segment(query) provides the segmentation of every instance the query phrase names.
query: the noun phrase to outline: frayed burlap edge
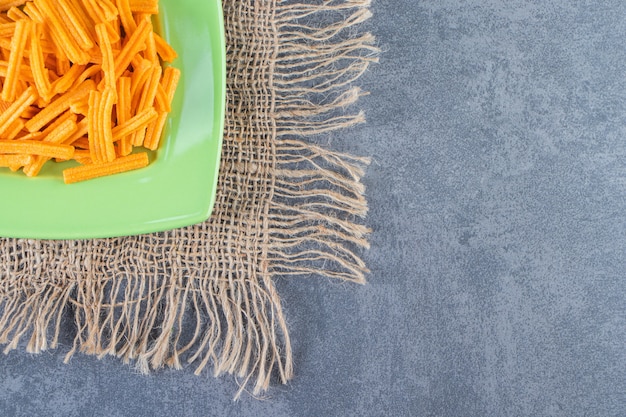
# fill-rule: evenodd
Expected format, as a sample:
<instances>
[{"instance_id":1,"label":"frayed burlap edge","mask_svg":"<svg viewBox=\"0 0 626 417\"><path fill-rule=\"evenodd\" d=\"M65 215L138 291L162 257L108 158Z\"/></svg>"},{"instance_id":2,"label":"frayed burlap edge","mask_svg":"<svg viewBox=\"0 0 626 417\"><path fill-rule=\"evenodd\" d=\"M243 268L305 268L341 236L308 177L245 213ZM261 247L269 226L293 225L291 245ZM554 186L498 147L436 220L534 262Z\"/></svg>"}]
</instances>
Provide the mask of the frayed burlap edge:
<instances>
[{"instance_id":1,"label":"frayed burlap edge","mask_svg":"<svg viewBox=\"0 0 626 417\"><path fill-rule=\"evenodd\" d=\"M274 376L285 384L293 375L292 353L286 321L272 280L278 276L319 275L363 284L367 268L356 253L367 246L367 229L356 220L366 215L367 205L360 179L369 160L335 152L308 142L303 138L363 123L363 114L345 114L344 109L357 101L363 92L351 85L377 57L371 34L355 34L355 27L370 17L368 0L334 0L305 4L288 1L243 1L224 1L229 69L229 100L219 190L213 217L203 224L157 234L85 241L44 241L0 238L0 343L5 344L5 354L25 343L27 352L36 353L59 346L68 326L74 326L74 339L65 361L77 352L103 357L109 354L135 364L142 373L165 366L181 369L185 362L195 364L197 375L211 363L216 376L225 373L236 374L240 387L237 397L251 384L254 396L268 389ZM328 23L318 28L308 25L319 15Z\"/></svg>"}]
</instances>

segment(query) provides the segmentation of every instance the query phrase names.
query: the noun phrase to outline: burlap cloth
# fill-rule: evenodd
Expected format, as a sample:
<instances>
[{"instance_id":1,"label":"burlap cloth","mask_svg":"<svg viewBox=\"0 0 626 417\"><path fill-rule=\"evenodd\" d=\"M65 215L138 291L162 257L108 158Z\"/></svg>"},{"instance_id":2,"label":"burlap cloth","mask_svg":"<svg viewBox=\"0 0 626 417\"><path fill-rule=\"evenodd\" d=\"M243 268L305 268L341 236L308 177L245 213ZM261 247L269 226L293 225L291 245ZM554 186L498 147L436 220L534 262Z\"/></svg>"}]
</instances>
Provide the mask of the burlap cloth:
<instances>
[{"instance_id":1,"label":"burlap cloth","mask_svg":"<svg viewBox=\"0 0 626 417\"><path fill-rule=\"evenodd\" d=\"M362 283L367 268L357 255L360 247L367 247L367 230L358 219L366 214L367 207L360 178L367 160L340 154L309 143L307 137L363 122L363 115L344 110L362 94L351 85L377 57L371 34L362 33L360 24L369 17L368 0L313 0L301 2L272 0L223 0L227 48L227 109L219 187L213 216L203 224L162 233L122 238L74 241L0 240L0 341L8 352L19 347L35 353L59 346L59 335L71 331L76 337L66 346L68 360L76 351L101 357L112 354L147 371L165 366L181 368L184 363L193 363L198 374L209 364L217 375L227 372L236 375L243 389L250 382L255 394L267 389L273 377L285 382L292 377L292 358L287 326L273 282L274 277L314 274Z\"/></svg>"}]
</instances>

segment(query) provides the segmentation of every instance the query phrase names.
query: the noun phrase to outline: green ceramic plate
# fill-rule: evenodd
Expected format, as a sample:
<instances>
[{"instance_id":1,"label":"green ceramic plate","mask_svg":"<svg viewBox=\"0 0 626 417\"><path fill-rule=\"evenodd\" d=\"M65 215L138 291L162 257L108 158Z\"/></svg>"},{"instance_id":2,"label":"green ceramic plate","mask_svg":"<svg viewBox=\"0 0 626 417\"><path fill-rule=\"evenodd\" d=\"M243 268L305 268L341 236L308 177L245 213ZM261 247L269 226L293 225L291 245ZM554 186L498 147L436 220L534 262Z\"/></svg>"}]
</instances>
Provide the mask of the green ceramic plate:
<instances>
[{"instance_id":1,"label":"green ceramic plate","mask_svg":"<svg viewBox=\"0 0 626 417\"><path fill-rule=\"evenodd\" d=\"M204 221L209 217L214 204L222 140L225 99L225 46L221 0L160 0L159 30L180 55L172 65L182 70L182 75L160 149L151 155L152 164L141 170L69 185L63 183L61 171L69 165L48 163L38 178L26 178L21 172L13 173L4 169L0 170L0 236L45 239L80 239L149 233L186 226Z\"/></svg>"}]
</instances>

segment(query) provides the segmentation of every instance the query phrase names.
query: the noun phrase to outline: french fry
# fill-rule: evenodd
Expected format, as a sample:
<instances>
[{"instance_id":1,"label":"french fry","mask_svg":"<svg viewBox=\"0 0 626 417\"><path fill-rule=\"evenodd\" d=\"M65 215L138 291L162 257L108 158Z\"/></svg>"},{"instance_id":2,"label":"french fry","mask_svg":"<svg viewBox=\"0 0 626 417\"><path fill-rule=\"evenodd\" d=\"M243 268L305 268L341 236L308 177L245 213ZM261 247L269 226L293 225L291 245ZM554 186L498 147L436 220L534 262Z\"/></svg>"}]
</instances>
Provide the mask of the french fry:
<instances>
[{"instance_id":1,"label":"french fry","mask_svg":"<svg viewBox=\"0 0 626 417\"><path fill-rule=\"evenodd\" d=\"M65 169L63 172L64 183L68 184L83 181L95 178L129 171L145 167L149 164L149 159L146 152L121 157L111 162L100 164L94 164L81 166Z\"/></svg>"}]
</instances>

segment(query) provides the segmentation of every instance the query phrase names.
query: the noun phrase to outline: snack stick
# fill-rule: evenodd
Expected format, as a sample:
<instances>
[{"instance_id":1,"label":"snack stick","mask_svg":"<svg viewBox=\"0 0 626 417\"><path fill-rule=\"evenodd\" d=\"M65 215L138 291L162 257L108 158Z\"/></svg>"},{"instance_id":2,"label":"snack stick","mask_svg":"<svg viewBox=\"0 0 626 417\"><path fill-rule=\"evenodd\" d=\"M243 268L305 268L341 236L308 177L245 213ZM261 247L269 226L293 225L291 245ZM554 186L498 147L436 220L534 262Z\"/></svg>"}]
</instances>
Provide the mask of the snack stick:
<instances>
[{"instance_id":1,"label":"snack stick","mask_svg":"<svg viewBox=\"0 0 626 417\"><path fill-rule=\"evenodd\" d=\"M24 12L17 7L13 6L7 11L7 15L11 20L15 21L23 19L28 19L28 16L24 14Z\"/></svg>"},{"instance_id":2,"label":"snack stick","mask_svg":"<svg viewBox=\"0 0 626 417\"><path fill-rule=\"evenodd\" d=\"M69 145L48 143L41 141L19 140L0 140L0 153L7 154L25 154L38 155L57 158L67 159L71 159L75 148Z\"/></svg>"},{"instance_id":3,"label":"snack stick","mask_svg":"<svg viewBox=\"0 0 626 417\"><path fill-rule=\"evenodd\" d=\"M64 182L68 184L95 178L125 172L137 169L142 168L148 165L149 161L147 153L143 152L142 153L125 156L118 158L111 162L100 164L94 164L81 166L65 169L63 172Z\"/></svg>"},{"instance_id":4,"label":"snack stick","mask_svg":"<svg viewBox=\"0 0 626 417\"><path fill-rule=\"evenodd\" d=\"M66 0L55 0L57 1L59 13L64 20L70 33L80 48L84 50L88 50L94 47L94 41L89 32L85 23L77 13L74 7Z\"/></svg>"},{"instance_id":5,"label":"snack stick","mask_svg":"<svg viewBox=\"0 0 626 417\"><path fill-rule=\"evenodd\" d=\"M130 0L130 6L132 13L158 14L158 0Z\"/></svg>"},{"instance_id":6,"label":"snack stick","mask_svg":"<svg viewBox=\"0 0 626 417\"><path fill-rule=\"evenodd\" d=\"M26 20L20 20L16 22L15 31L11 42L11 46L6 76L4 80L2 92L0 98L5 101L11 101L15 100L17 89L17 85L19 78L19 70L22 63L25 51L26 43L30 29L31 22Z\"/></svg>"},{"instance_id":7,"label":"snack stick","mask_svg":"<svg viewBox=\"0 0 626 417\"><path fill-rule=\"evenodd\" d=\"M145 43L147 37L152 30L152 25L148 19L143 19L139 24L136 31L132 34L118 56L116 62L116 77L119 77L127 68L131 62L134 56L146 47Z\"/></svg>"},{"instance_id":8,"label":"snack stick","mask_svg":"<svg viewBox=\"0 0 626 417\"><path fill-rule=\"evenodd\" d=\"M25 125L29 132L34 132L40 129L63 112L69 109L70 105L88 95L90 91L95 89L94 81L87 80L58 98L52 102L40 112Z\"/></svg>"},{"instance_id":9,"label":"snack stick","mask_svg":"<svg viewBox=\"0 0 626 417\"><path fill-rule=\"evenodd\" d=\"M24 154L15 154L11 155L0 155L0 167L11 167L18 166L20 167L29 164L31 160L31 156Z\"/></svg>"},{"instance_id":10,"label":"snack stick","mask_svg":"<svg viewBox=\"0 0 626 417\"><path fill-rule=\"evenodd\" d=\"M9 106L7 110L0 114L0 138L6 132L14 121L18 119L23 112L31 105L35 102L38 97L34 87L31 86L25 91Z\"/></svg>"},{"instance_id":11,"label":"snack stick","mask_svg":"<svg viewBox=\"0 0 626 417\"><path fill-rule=\"evenodd\" d=\"M142 129L146 128L148 124L155 120L158 116L157 112L152 108L148 108L134 116L123 124L115 127L112 131L113 141L115 142Z\"/></svg>"},{"instance_id":12,"label":"snack stick","mask_svg":"<svg viewBox=\"0 0 626 417\"><path fill-rule=\"evenodd\" d=\"M157 52L163 61L168 62L172 62L177 58L177 54L175 50L161 37L158 34L154 33L154 38Z\"/></svg>"},{"instance_id":13,"label":"snack stick","mask_svg":"<svg viewBox=\"0 0 626 417\"><path fill-rule=\"evenodd\" d=\"M132 15L129 0L116 0L117 8L119 12L122 25L127 35L130 35L137 29L137 25Z\"/></svg>"},{"instance_id":14,"label":"snack stick","mask_svg":"<svg viewBox=\"0 0 626 417\"><path fill-rule=\"evenodd\" d=\"M102 71L104 71L105 88L111 89L111 91L115 91L116 83L114 58L110 40L106 28L105 24L96 24L97 41L102 55Z\"/></svg>"},{"instance_id":15,"label":"snack stick","mask_svg":"<svg viewBox=\"0 0 626 417\"><path fill-rule=\"evenodd\" d=\"M0 11L6 11L10 9L12 7L16 7L21 6L27 1L25 0L0 0Z\"/></svg>"},{"instance_id":16,"label":"snack stick","mask_svg":"<svg viewBox=\"0 0 626 417\"><path fill-rule=\"evenodd\" d=\"M103 162L110 162L114 160L116 156L113 142L113 138L111 116L113 111L113 107L116 100L116 93L114 88L105 88L101 99L100 108L97 116L98 118L98 127L100 130L98 136L97 136L100 141L101 156Z\"/></svg>"},{"instance_id":17,"label":"snack stick","mask_svg":"<svg viewBox=\"0 0 626 417\"><path fill-rule=\"evenodd\" d=\"M49 101L51 98L51 84L48 76L48 72L45 66L44 58L40 40L40 35L41 25L37 23L33 23L31 31L30 58L31 70L33 77L39 96L45 101Z\"/></svg>"}]
</instances>

